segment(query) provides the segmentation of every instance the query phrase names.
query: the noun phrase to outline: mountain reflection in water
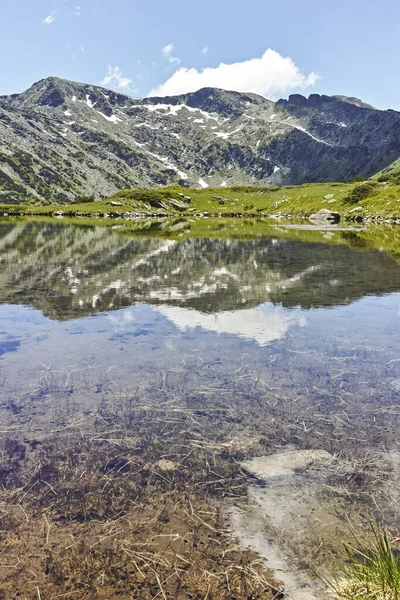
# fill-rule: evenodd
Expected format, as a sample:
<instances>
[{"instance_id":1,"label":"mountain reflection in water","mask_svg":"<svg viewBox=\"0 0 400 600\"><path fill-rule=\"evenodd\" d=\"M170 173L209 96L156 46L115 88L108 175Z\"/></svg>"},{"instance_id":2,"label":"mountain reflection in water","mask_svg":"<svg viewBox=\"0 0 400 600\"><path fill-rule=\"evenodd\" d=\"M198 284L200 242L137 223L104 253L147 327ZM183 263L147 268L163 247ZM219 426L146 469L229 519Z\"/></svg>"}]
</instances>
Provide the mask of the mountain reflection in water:
<instances>
[{"instance_id":1,"label":"mountain reflection in water","mask_svg":"<svg viewBox=\"0 0 400 600\"><path fill-rule=\"evenodd\" d=\"M28 221L0 223L0 375L3 379L3 391L12 390L18 394L30 382L48 380L43 364L74 380L75 390L84 389L87 403L90 387L98 386L99 374L113 368L113 381L121 387L148 381L183 361L193 352L200 352L203 361L217 351L218 377L224 378L229 367L240 366L241 355L254 368L264 369L271 356L280 358L279 370L274 366L273 377L294 389L319 383L334 393L338 373L352 374L348 393L364 393L365 381L379 395L397 394L399 376L396 372L400 352L399 319L400 264L380 250L360 250L352 232L351 247L344 242L335 244L302 242L272 235L256 240L198 238L178 240L121 236L109 228L76 226L57 222ZM90 367L90 374L79 375L79 369ZM59 381L65 376L52 373L52 379ZM70 369L74 370L73 378L67 376Z\"/></svg>"},{"instance_id":2,"label":"mountain reflection in water","mask_svg":"<svg viewBox=\"0 0 400 600\"><path fill-rule=\"evenodd\" d=\"M227 320L232 321L231 312L253 309L268 302L288 308L331 307L350 303L367 295L380 295L400 291L400 266L396 261L378 250L355 251L346 244L310 243L274 237L252 241L217 239L187 239L180 241L151 238L129 238L102 227L80 227L55 223L35 221L19 223L0 223L0 302L33 306L52 318L66 320L143 303L194 310L202 314L178 317L213 330L240 330L239 321L269 320L272 331L278 311L264 308L235 317L236 325L228 325ZM217 326L204 316L208 314L219 315Z\"/></svg>"}]
</instances>

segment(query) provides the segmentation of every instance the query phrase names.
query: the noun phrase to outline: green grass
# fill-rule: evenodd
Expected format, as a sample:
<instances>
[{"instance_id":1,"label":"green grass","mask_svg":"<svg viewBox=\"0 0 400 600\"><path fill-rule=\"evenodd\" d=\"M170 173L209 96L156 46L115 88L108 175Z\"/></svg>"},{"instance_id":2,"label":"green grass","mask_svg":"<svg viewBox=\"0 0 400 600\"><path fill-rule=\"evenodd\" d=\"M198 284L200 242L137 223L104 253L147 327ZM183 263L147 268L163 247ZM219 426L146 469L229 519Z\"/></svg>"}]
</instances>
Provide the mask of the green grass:
<instances>
[{"instance_id":1,"label":"green grass","mask_svg":"<svg viewBox=\"0 0 400 600\"><path fill-rule=\"evenodd\" d=\"M332 597L338 600L400 600L400 557L394 551L387 533L377 525L372 525L373 536L369 541L362 541L355 536L356 547L345 544L348 561L348 565L344 577L332 586Z\"/></svg>"},{"instance_id":2,"label":"green grass","mask_svg":"<svg viewBox=\"0 0 400 600\"><path fill-rule=\"evenodd\" d=\"M307 217L323 208L339 212L344 219L359 215L365 218L381 217L385 219L400 218L400 182L395 178L389 181L376 181L365 183L337 183L305 184L298 186L272 187L237 187L196 190L177 187L160 188L151 190L133 189L122 190L107 200L89 202L85 201L68 204L47 206L3 204L0 210L13 215L48 215L61 210L65 216L100 216L109 215L116 216L125 212L140 212L156 214L183 214L187 216L208 213L213 216L246 216L250 217L281 214L293 218ZM190 196L191 200L182 207L176 208L171 201L183 199L179 194ZM123 206L112 206L111 202L122 202Z\"/></svg>"},{"instance_id":3,"label":"green grass","mask_svg":"<svg viewBox=\"0 0 400 600\"><path fill-rule=\"evenodd\" d=\"M381 182L389 181L393 183L394 182L400 183L400 158L399 158L371 178L371 179Z\"/></svg>"}]
</instances>

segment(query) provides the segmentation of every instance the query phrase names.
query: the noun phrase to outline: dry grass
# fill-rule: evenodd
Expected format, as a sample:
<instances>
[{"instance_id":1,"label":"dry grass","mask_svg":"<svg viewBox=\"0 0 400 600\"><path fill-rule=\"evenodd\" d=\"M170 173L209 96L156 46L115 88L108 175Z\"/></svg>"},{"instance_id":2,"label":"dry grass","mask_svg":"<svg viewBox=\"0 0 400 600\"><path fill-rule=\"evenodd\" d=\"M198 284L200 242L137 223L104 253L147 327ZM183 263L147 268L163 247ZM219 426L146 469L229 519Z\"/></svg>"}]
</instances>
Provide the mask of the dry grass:
<instances>
[{"instance_id":1,"label":"dry grass","mask_svg":"<svg viewBox=\"0 0 400 600\"><path fill-rule=\"evenodd\" d=\"M276 447L292 443L301 448L320 447L348 457L346 469L332 472L332 486L340 486L347 491L339 497L350 506L367 488L375 487L378 504L381 481L375 478L377 469L374 459L362 451L364 441L385 434L389 443L396 430L390 406L377 408L372 401L361 406L355 397L341 388L340 397L325 390L308 397L307 389L302 395L243 366L221 379L217 359L205 374L201 360L187 357L180 367L161 373L158 386L153 382L133 390L118 390L103 383L96 410L83 419L68 392L56 394L59 385L46 370L47 381L38 381L34 398L21 397L17 414L4 404L10 420L0 437L0 532L0 589L4 598L49 599L64 597L111 599L119 598L217 600L279 598L279 585L254 553L238 548L231 535L223 507L228 500L246 499L247 480L238 463L243 458L274 451ZM43 428L32 429L25 439L16 424L29 421L33 405L43 410ZM62 417L50 411L56 403ZM36 424L41 414L35 413Z\"/></svg>"},{"instance_id":2,"label":"dry grass","mask_svg":"<svg viewBox=\"0 0 400 600\"><path fill-rule=\"evenodd\" d=\"M9 437L3 438L0 502L0 527L2 531L0 550L0 598L14 597L51 599L61 597L112 599L116 598L167 599L193 598L213 600L229 598L252 599L277 597L278 586L255 553L238 548L231 537L221 506L222 497L245 494L244 477L236 463L221 458L220 452L189 430L178 432L186 420L192 421L191 413L176 407L168 411L169 419L160 419L160 413L150 406L135 407L136 421L125 411L111 412L110 407L104 406L89 429L67 429L33 444L27 453L25 445Z\"/></svg>"}]
</instances>

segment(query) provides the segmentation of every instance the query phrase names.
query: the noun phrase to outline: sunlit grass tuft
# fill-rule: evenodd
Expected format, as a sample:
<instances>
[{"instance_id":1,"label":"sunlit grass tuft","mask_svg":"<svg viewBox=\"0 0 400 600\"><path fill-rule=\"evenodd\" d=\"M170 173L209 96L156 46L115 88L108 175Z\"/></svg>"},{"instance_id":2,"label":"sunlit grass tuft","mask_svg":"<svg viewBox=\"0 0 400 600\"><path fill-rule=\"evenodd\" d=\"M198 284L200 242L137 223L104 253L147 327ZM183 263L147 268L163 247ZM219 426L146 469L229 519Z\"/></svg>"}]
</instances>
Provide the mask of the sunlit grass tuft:
<instances>
[{"instance_id":1,"label":"sunlit grass tuft","mask_svg":"<svg viewBox=\"0 0 400 600\"><path fill-rule=\"evenodd\" d=\"M346 551L349 563L343 578L333 585L332 597L338 600L400 600L400 557L396 555L388 535L385 530L378 525L372 525L373 535L369 541L362 541L355 536L356 547L345 544Z\"/></svg>"}]
</instances>

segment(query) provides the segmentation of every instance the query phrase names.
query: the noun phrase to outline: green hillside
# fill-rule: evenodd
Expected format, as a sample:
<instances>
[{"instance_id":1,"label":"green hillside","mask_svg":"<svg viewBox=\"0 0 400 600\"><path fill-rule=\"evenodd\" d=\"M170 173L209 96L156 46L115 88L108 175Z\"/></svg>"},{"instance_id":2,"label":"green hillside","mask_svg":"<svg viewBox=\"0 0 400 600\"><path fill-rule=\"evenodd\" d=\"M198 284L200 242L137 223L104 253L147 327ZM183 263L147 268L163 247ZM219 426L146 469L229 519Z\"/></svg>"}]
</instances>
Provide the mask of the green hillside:
<instances>
[{"instance_id":1,"label":"green hillside","mask_svg":"<svg viewBox=\"0 0 400 600\"><path fill-rule=\"evenodd\" d=\"M327 183L305 184L298 186L286 186L211 188L201 190L178 187L169 187L150 190L138 189L128 189L120 191L106 200L97 201L92 198L82 198L80 202L63 205L38 206L30 205L2 205L1 213L8 215L46 215L124 218L172 216L179 215L198 217L210 216L241 217L258 217L299 218L308 217L322 209L339 212L342 219L361 220L387 219L394 220L400 219L400 178L381 175L376 179L355 183Z\"/></svg>"},{"instance_id":2,"label":"green hillside","mask_svg":"<svg viewBox=\"0 0 400 600\"><path fill-rule=\"evenodd\" d=\"M379 181L383 181L387 180L391 181L398 180L400 183L400 156L398 159L372 177L371 179L375 179Z\"/></svg>"}]
</instances>

